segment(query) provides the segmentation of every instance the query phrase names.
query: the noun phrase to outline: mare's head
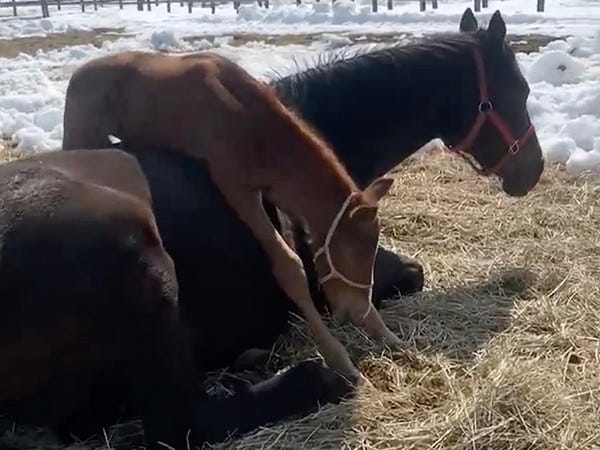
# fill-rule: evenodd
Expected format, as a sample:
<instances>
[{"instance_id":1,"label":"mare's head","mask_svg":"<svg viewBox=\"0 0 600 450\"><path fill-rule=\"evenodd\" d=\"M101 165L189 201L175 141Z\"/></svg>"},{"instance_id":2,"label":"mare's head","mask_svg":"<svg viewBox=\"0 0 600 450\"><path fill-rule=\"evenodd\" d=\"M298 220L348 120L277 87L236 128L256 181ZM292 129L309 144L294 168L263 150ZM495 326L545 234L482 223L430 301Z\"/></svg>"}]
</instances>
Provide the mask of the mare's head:
<instances>
[{"instance_id":1,"label":"mare's head","mask_svg":"<svg viewBox=\"0 0 600 450\"><path fill-rule=\"evenodd\" d=\"M322 287L324 291L334 318L341 321L349 321L363 328L372 338L391 344L397 343L398 339L384 324L379 313L372 305L373 272L379 237L378 202L389 190L393 182L392 178L383 177L375 180L362 191L355 192L348 197L333 220L322 242L314 242L321 246L314 252L315 266Z\"/></svg>"},{"instance_id":2,"label":"mare's head","mask_svg":"<svg viewBox=\"0 0 600 450\"><path fill-rule=\"evenodd\" d=\"M544 164L542 151L527 111L527 100L530 92L528 84L521 72L514 53L506 41L506 28L505 23L499 11L494 12L487 29L480 29L471 9L467 9L463 15L460 25L460 32L474 39L474 45L467 57L471 58L472 73L463 77L469 80L469 86L458 82L463 100L460 104L460 111L455 112L460 115L462 134L452 137L450 144L454 150L469 160L476 160L483 174L494 174L502 179L503 191L512 196L524 196L537 184L543 171Z\"/></svg>"}]
</instances>

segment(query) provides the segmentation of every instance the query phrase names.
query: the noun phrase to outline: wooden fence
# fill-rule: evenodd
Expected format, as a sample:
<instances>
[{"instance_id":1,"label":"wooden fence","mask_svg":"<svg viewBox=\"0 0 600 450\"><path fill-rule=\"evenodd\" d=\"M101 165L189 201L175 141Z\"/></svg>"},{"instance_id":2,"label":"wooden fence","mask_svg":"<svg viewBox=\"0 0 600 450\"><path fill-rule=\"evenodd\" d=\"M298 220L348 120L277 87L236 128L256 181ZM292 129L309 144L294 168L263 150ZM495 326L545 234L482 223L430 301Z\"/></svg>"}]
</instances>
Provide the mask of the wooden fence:
<instances>
[{"instance_id":1,"label":"wooden fence","mask_svg":"<svg viewBox=\"0 0 600 450\"><path fill-rule=\"evenodd\" d=\"M187 7L189 13L192 12L194 4L199 5L203 8L210 7L214 15L217 5L228 4L229 0L117 0L11 0L7 1L0 1L0 8L7 7L12 7L13 15L17 17L17 8L27 6L40 6L43 17L50 17L50 6L54 7L58 10L67 5L79 5L82 12L86 12L86 8L92 8L96 11L99 7L103 7L111 4L118 5L121 10L127 5L136 5L139 11L146 9L150 11L153 5L158 6L166 3L168 12L171 12L172 5L179 3L179 7ZM418 3L420 11L426 11L428 1L433 9L439 9L438 0L411 0L416 4ZM473 0L473 7L476 12L489 7L489 0ZM269 0L246 0L252 2L256 1L260 7L269 8ZM537 3L537 12L543 12L545 7L545 0L535 0ZM243 0L232 0L233 8L237 11ZM372 0L372 12L378 12L378 0ZM394 0L387 0L387 9L392 11ZM303 0L294 0L296 5L300 5ZM314 0L318 2L321 0Z\"/></svg>"},{"instance_id":2,"label":"wooden fence","mask_svg":"<svg viewBox=\"0 0 600 450\"><path fill-rule=\"evenodd\" d=\"M474 11L479 12L483 8L488 8L489 4L489 0L473 0L473 5ZM536 5L537 12L544 12L545 6L545 0L536 0ZM418 0L419 2L420 11L425 11L427 7L427 0ZM431 5L433 9L438 9L438 0L430 0ZM389 2L392 0L388 0L388 4ZM392 9L390 6L388 9Z\"/></svg>"}]
</instances>

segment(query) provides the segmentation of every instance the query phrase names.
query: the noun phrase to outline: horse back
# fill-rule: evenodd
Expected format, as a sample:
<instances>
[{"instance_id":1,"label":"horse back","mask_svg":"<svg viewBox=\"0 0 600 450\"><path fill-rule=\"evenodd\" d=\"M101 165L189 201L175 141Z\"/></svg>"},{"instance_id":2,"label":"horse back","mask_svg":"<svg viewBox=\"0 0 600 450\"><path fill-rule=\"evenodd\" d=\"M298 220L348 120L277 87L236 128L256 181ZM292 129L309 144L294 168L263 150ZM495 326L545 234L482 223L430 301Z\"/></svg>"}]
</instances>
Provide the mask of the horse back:
<instances>
[{"instance_id":1,"label":"horse back","mask_svg":"<svg viewBox=\"0 0 600 450\"><path fill-rule=\"evenodd\" d=\"M85 376L140 353L132 337L131 324L139 324L139 314L160 316L165 309L173 310L177 299L177 285L173 264L163 247L152 215L147 183L139 177L140 169L134 159L118 151L105 151L93 156L92 152L49 153L0 165L0 329L0 357L3 363L0 369L0 406L7 413L43 416L52 423L69 408L77 390L83 388ZM101 173L111 168L108 156L112 156L117 173L129 179L123 188L106 186L109 176ZM90 181L82 181L85 171L82 164L87 153L96 166ZM67 383L68 375L78 374L78 383ZM58 402L51 392L58 392L64 403ZM35 399L39 410L27 407Z\"/></svg>"}]
</instances>

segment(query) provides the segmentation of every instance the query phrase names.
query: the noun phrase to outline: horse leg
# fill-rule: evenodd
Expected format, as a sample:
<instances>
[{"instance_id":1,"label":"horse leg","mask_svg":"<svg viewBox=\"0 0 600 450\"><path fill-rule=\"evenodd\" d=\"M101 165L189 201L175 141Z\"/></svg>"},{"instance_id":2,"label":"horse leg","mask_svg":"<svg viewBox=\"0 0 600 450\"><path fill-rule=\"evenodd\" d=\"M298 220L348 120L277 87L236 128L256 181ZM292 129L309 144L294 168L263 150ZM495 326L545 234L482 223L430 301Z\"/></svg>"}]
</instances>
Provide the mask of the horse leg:
<instances>
[{"instance_id":1,"label":"horse leg","mask_svg":"<svg viewBox=\"0 0 600 450\"><path fill-rule=\"evenodd\" d=\"M301 259L289 247L273 225L263 207L261 194L238 185L233 185L229 182L231 178L220 177L217 173L213 172L213 180L220 190L226 201L236 212L241 220L248 226L267 254L271 263L273 273L280 287L297 306L306 321L319 349L329 366L347 376L353 381L360 379L360 374L354 366L346 350L341 344L331 333L324 323L311 298L308 283Z\"/></svg>"},{"instance_id":2,"label":"horse leg","mask_svg":"<svg viewBox=\"0 0 600 450\"><path fill-rule=\"evenodd\" d=\"M401 254L397 254L380 246L376 254L374 271L373 304L378 310L383 300L396 299L398 295L405 296L413 294L422 290L424 285L424 276L423 267L413 258Z\"/></svg>"},{"instance_id":3,"label":"horse leg","mask_svg":"<svg viewBox=\"0 0 600 450\"><path fill-rule=\"evenodd\" d=\"M343 377L316 361L304 361L279 374L251 386L243 386L227 397L211 396L198 404L195 417L196 441L212 443L222 441L228 437L235 437L259 427L295 417L304 416L313 412L326 403L338 404L344 398L351 397L355 392L352 386Z\"/></svg>"}]
</instances>

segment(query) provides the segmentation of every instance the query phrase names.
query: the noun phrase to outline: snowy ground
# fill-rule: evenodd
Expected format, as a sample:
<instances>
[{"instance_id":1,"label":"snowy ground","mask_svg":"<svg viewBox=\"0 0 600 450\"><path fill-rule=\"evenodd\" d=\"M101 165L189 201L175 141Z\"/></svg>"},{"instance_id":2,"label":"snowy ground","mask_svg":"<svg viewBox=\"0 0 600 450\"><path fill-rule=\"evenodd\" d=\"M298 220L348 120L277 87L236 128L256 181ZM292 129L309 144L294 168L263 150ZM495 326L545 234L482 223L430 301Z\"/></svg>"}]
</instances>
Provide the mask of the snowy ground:
<instances>
[{"instance_id":1,"label":"snowy ground","mask_svg":"<svg viewBox=\"0 0 600 450\"><path fill-rule=\"evenodd\" d=\"M62 137L62 116L67 80L74 69L91 58L128 49L170 48L180 51L211 48L237 61L256 76L267 80L274 72L287 73L296 70L296 63L309 66L316 55L326 50L352 45L346 35L385 33L418 33L457 29L461 14L472 2L465 0L440 0L440 10L419 13L416 1L395 2L395 10L388 12L382 0L378 14L370 13L370 0L356 1L338 0L333 9L328 2L304 3L298 8L290 2L272 1L269 11L253 5L243 5L236 16L230 4L219 8L214 16L206 9L196 8L192 14L175 2L171 16L166 13L166 7L153 8L151 12L138 12L133 5L121 11L115 6L105 7L96 12L80 13L78 7L64 9L60 12L52 10L50 19L41 19L37 8L26 18L24 8L18 18L9 17L10 7L0 11L0 37L7 39L34 35L51 37L59 33L73 33L94 28L122 28L127 37L104 43L99 47L90 44L65 47L45 52L39 51L33 56L24 53L14 58L0 58L0 137L14 141L21 152L40 151L58 148ZM563 38L532 54L517 54L522 69L531 86L529 109L548 160L565 164L570 172L579 173L592 169L600 173L600 0L549 0L545 14L535 13L535 0L490 0L490 9L478 15L479 23L487 21L495 9L501 9L510 33L540 33ZM324 33L309 44L271 45L264 42L248 42L241 46L231 45L231 33L247 33L273 35ZM184 36L222 36L212 41L199 39L191 43L182 40Z\"/></svg>"}]
</instances>

